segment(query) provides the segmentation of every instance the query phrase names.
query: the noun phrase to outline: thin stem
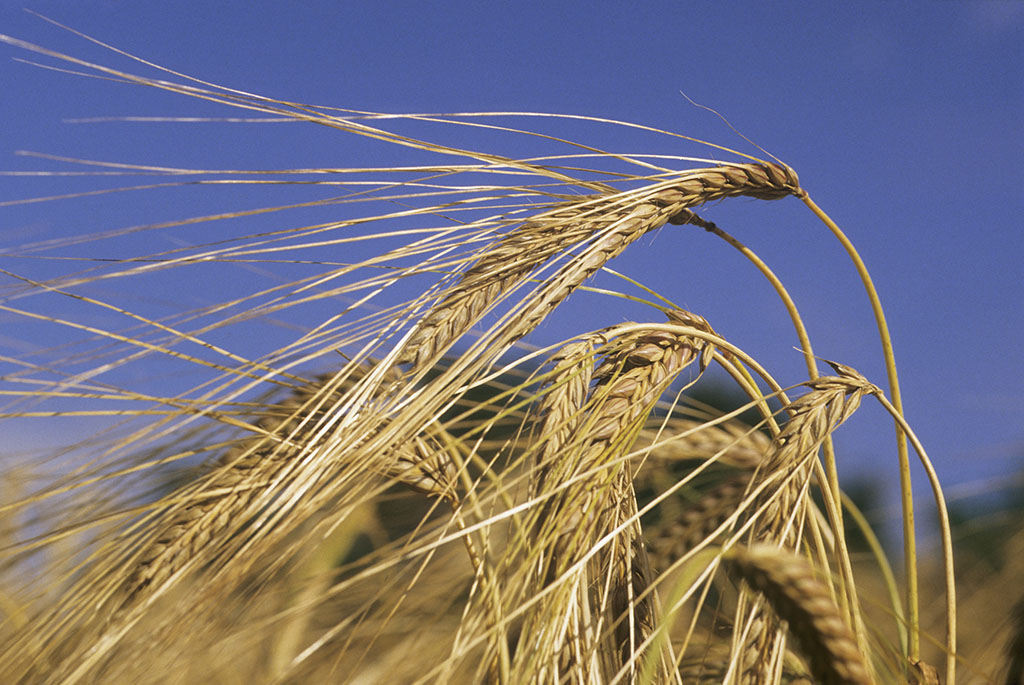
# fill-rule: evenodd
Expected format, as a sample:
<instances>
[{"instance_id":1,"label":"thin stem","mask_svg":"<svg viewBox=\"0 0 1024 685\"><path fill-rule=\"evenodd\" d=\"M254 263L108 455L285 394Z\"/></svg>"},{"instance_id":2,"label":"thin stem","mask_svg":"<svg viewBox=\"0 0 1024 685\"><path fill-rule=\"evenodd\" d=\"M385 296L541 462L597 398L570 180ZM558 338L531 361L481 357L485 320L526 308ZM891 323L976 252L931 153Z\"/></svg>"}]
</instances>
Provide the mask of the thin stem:
<instances>
[{"instance_id":1,"label":"thin stem","mask_svg":"<svg viewBox=\"0 0 1024 685\"><path fill-rule=\"evenodd\" d=\"M878 392L874 395L892 416L911 442L925 470L932 488L939 519L943 553L947 617L946 630L947 635L946 648L946 685L955 685L955 677L957 638L957 618L954 561L951 529L947 507L939 479L935 470L921 443L894 403L890 402L882 393Z\"/></svg>"},{"instance_id":2,"label":"thin stem","mask_svg":"<svg viewBox=\"0 0 1024 685\"><path fill-rule=\"evenodd\" d=\"M891 339L881 303L866 266L852 243L833 220L811 200L808 194L803 193L800 198L829 229L842 245L855 266L868 295L879 332L888 378L889 394L897 416L896 423L897 446L900 481L904 546L905 570L907 578L907 610L909 630L908 658L916 663L920 658L920 627L918 577L912 487L906 436L900 418L903 413L897 370Z\"/></svg>"},{"instance_id":3,"label":"thin stem","mask_svg":"<svg viewBox=\"0 0 1024 685\"><path fill-rule=\"evenodd\" d=\"M831 494L830 500L835 503L837 507L827 509L835 534L836 547L835 552L841 563L844 580L840 604L847 610L851 621L856 625L858 621L856 602L849 597L847 588L854 587L853 571L848 552L845 547L844 524L841 509L837 506L841 499L841 492L833 442L830 434L825 440L822 447L825 473L825 481ZM757 268L773 287L786 309L799 339L810 379L814 380L819 377L816 360L808 333L795 303L782 282L766 263L750 248L722 229L712 224L705 229L722 239L741 253ZM830 576L827 581L831 584Z\"/></svg>"},{"instance_id":4,"label":"thin stem","mask_svg":"<svg viewBox=\"0 0 1024 685\"><path fill-rule=\"evenodd\" d=\"M896 618L896 625L900 638L901 646L905 653L907 647L907 628L896 580L888 558L882 545L867 519L855 502L844 493L842 503L845 510L851 517L867 543L882 575Z\"/></svg>"}]
</instances>

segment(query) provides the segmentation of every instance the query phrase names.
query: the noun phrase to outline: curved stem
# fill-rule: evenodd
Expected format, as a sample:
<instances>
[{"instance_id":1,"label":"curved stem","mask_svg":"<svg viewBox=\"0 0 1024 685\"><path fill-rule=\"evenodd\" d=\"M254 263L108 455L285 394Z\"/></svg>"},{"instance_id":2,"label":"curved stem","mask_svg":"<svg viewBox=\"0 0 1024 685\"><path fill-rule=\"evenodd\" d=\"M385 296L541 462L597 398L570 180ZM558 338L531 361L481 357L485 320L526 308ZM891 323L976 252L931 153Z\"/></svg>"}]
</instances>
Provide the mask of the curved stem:
<instances>
[{"instance_id":1,"label":"curved stem","mask_svg":"<svg viewBox=\"0 0 1024 685\"><path fill-rule=\"evenodd\" d=\"M920 659L920 629L918 580L912 487L906 436L898 417L896 425L898 460L900 475L901 502L903 525L905 570L907 578L907 611L909 630L908 657L915 662ZM802 193L801 200L829 229L842 245L853 262L864 286L871 304L881 340L888 378L889 392L894 409L900 417L903 412L896 365L891 339L881 303L866 266L852 243L833 220L812 201L808 194Z\"/></svg>"},{"instance_id":2,"label":"curved stem","mask_svg":"<svg viewBox=\"0 0 1024 685\"><path fill-rule=\"evenodd\" d=\"M955 676L957 641L957 623L954 561L951 528L945 499L938 476L922 445L899 410L880 391L873 394L892 416L911 442L925 470L932 488L939 519L943 553L947 617L946 628L946 685L955 685Z\"/></svg>"},{"instance_id":3,"label":"curved stem","mask_svg":"<svg viewBox=\"0 0 1024 685\"><path fill-rule=\"evenodd\" d=\"M707 231L723 239L752 262L773 287L785 307L798 336L810 379L814 380L819 377L815 357L809 336L795 303L781 281L766 263L751 249L719 227L712 225ZM834 501L840 501L840 491L833 444L830 435L823 444L826 470ZM839 537L842 537L842 515L837 515L833 524Z\"/></svg>"},{"instance_id":4,"label":"curved stem","mask_svg":"<svg viewBox=\"0 0 1024 685\"><path fill-rule=\"evenodd\" d=\"M841 604L854 626L860 625L859 606L853 592L854 584L852 565L845 543L844 523L840 504L842 495L840 487L833 440L829 434L822 445L826 487L831 495L825 500L836 504L828 509L828 514L835 533L835 553L842 569L844 582L841 588ZM798 336L810 379L815 381L819 376L816 360L808 333L795 303L782 282L767 264L750 248L718 226L712 224L704 229L725 241L746 257L770 283L785 307ZM858 631L858 638L862 639L864 635Z\"/></svg>"}]
</instances>

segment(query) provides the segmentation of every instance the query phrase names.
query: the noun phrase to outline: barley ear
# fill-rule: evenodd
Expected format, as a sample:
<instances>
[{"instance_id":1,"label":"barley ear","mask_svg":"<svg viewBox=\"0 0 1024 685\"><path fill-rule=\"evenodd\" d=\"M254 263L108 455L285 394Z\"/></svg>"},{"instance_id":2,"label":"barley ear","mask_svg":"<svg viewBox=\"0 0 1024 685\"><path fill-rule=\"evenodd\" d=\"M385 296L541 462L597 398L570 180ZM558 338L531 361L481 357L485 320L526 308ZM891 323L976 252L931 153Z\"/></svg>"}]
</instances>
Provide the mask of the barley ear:
<instances>
[{"instance_id":1,"label":"barley ear","mask_svg":"<svg viewBox=\"0 0 1024 685\"><path fill-rule=\"evenodd\" d=\"M763 596L775 613L786 622L808 663L815 681L824 685L872 685L873 681L850 628L843 619L827 588L804 558L769 545L758 545L748 548L738 547L728 553L723 560L725 567Z\"/></svg>"},{"instance_id":2,"label":"barley ear","mask_svg":"<svg viewBox=\"0 0 1024 685\"><path fill-rule=\"evenodd\" d=\"M397 355L397 361L422 369L436 361L456 340L470 330L493 305L555 255L579 248L579 253L552 276L506 332L513 341L527 334L557 305L592 274L642 236L669 223L714 227L691 211L694 207L728 197L747 196L769 201L803 193L793 169L772 163L727 165L681 172L678 177L636 190L587 196L563 204L534 216L484 250L455 286L445 289L437 301L416 324Z\"/></svg>"}]
</instances>

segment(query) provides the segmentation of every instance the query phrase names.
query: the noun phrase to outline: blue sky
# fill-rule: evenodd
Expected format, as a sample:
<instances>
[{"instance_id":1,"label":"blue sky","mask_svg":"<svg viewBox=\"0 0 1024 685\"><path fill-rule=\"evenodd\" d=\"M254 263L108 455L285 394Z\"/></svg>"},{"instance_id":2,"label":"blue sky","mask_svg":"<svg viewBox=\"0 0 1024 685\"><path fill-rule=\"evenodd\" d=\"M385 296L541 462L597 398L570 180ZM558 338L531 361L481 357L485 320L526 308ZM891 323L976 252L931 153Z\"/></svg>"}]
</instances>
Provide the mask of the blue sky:
<instances>
[{"instance_id":1,"label":"blue sky","mask_svg":"<svg viewBox=\"0 0 1024 685\"><path fill-rule=\"evenodd\" d=\"M908 415L948 483L1011 473L1024 457L1024 357L1021 353L1024 237L1024 3L1011 1L802 3L718 2L214 2L24 1L25 6L142 58L215 83L288 100L383 112L532 111L580 114L633 121L760 154L716 116L691 104L680 92L722 114L744 136L794 167L813 198L847 230L870 268L889 314ZM68 118L141 115L208 116L231 114L188 99L45 71L12 60L27 54L5 45L0 56L0 170L66 168L13 154L18 149L120 162L204 168L401 164L403 152L341 137L304 137L292 127L209 124L73 124ZM797 200L767 204L748 199L711 207L702 212L756 249L787 283L806 317L818 354L850 364L882 384L884 371L869 307L840 248ZM802 363L780 306L742 260L709 237L662 230L610 265L643 280L714 323L715 327L790 382L800 381ZM0 207L0 237L4 248L68 231L96 230L204 212L184 194L155 196ZM895 483L890 424L872 407L839 434L845 469L864 468ZM0 10L0 32L82 58L132 69L131 64L6 2ZM692 155L700 151L677 142L594 125L542 122L547 129L614 151ZM12 177L3 180L0 201L78 189L97 181ZM537 332L551 341L578 330L609 325L600 306L583 299L572 320ZM532 139L520 154L538 154L543 149ZM243 195L226 195L228 204L255 201ZM12 355L10 330L0 338Z\"/></svg>"}]
</instances>

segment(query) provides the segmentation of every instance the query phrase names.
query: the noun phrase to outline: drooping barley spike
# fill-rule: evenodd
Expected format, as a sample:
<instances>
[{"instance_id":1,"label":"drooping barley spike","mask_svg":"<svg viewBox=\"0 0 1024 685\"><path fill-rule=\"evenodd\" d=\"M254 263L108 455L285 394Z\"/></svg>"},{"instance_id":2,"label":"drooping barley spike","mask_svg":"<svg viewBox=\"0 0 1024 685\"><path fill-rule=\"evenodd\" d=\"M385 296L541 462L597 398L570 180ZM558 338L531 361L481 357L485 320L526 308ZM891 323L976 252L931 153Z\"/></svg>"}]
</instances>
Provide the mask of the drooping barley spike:
<instances>
[{"instance_id":1,"label":"drooping barley spike","mask_svg":"<svg viewBox=\"0 0 1024 685\"><path fill-rule=\"evenodd\" d=\"M634 675L638 669L637 657L640 653L640 646L651 634L657 622L657 612L654 598L649 591L653 576L647 548L638 518L638 507L630 473L626 471L619 474L620 481L616 489L620 494L618 498L620 505L615 517L609 523L608 530L630 523L624 534L613 546L612 553L606 556L613 571L609 613L615 629L614 635L620 661Z\"/></svg>"},{"instance_id":2,"label":"drooping barley spike","mask_svg":"<svg viewBox=\"0 0 1024 685\"><path fill-rule=\"evenodd\" d=\"M562 389L549 392L540 408L544 418L542 458L534 481L559 483L601 462L601 454L609 451L609 443L617 437L621 442L616 449L626 449L640 432L641 417L646 417L669 382L704 349L703 343L653 327L617 337L618 328L612 328L586 341L574 344L562 352L555 370L567 375ZM595 372L591 368L592 347L600 338L606 341L601 351L602 361ZM592 377L597 379L597 384L585 402L586 390ZM671 313L672 321L681 320L683 313ZM576 439L570 443L565 440L570 435ZM549 474L553 468L558 474Z\"/></svg>"},{"instance_id":3,"label":"drooping barley spike","mask_svg":"<svg viewBox=\"0 0 1024 685\"><path fill-rule=\"evenodd\" d=\"M616 454L631 448L644 420L667 387L686 366L699 359L703 371L713 346L703 340L665 330L631 336L623 336L595 372L598 383L594 393L597 418L588 431L594 458L599 454ZM632 673L635 667L638 647L650 634L656 619L655 604L648 590L651 578L650 563L637 515L637 506L630 466L621 466L618 471L619 506L605 526L604 533L631 521L620 543L616 544L604 562L613 568L610 616L615 626L615 640L621 663L627 665ZM711 326L703 318L685 311L669 311L670 323L684 325L713 333ZM615 447L625 437L624 443Z\"/></svg>"},{"instance_id":4,"label":"drooping barley spike","mask_svg":"<svg viewBox=\"0 0 1024 685\"><path fill-rule=\"evenodd\" d=\"M256 423L257 429L264 434L228 451L219 458L215 468L199 484L183 504L170 510L146 544L121 590L120 608L128 608L146 594L147 588L158 587L206 549L213 539L246 517L251 503L264 493L299 455L314 447L322 428L335 407L343 405L348 391L370 370L367 366L356 366L337 384L333 374L320 375L277 404L272 412ZM427 494L451 499L454 467L444 448L430 435L417 436L396 450L393 458L382 460L382 476L394 479ZM393 380L399 376L393 373L388 379Z\"/></svg>"},{"instance_id":5,"label":"drooping barley spike","mask_svg":"<svg viewBox=\"0 0 1024 685\"><path fill-rule=\"evenodd\" d=\"M784 407L789 417L773 440L756 475L757 482L768 484L758 499L766 508L749 532L749 537L756 542L770 542L792 548L799 536L807 510L807 500L803 498L803 485L811 474L810 464L827 436L855 412L863 396L877 392L878 388L850 367L832 364L838 375L823 377L804 383L810 390ZM749 630L741 658L743 666L743 682L758 683L766 677L771 667L772 655L779 646L774 618L757 606L747 607L742 603L738 608L734 624L756 626Z\"/></svg>"},{"instance_id":6,"label":"drooping barley spike","mask_svg":"<svg viewBox=\"0 0 1024 685\"><path fill-rule=\"evenodd\" d=\"M725 165L682 172L678 177L636 190L585 197L563 204L532 218L487 249L456 285L448 289L417 324L398 355L399 363L413 363L416 368L426 367L472 327L488 309L552 257L581 246L577 256L551 276L547 286L537 293L537 303L516 321L512 338L522 337L589 276L645 234L668 223L710 226L691 211L702 204L731 196L750 196L768 201L802 193L797 175L788 167L769 163Z\"/></svg>"},{"instance_id":7,"label":"drooping barley spike","mask_svg":"<svg viewBox=\"0 0 1024 685\"><path fill-rule=\"evenodd\" d=\"M844 621L825 584L815 575L814 570L804 558L768 545L759 545L749 548L736 548L723 559L725 567L763 596L770 608L786 623L806 659L815 682L825 685L869 685L873 682L849 626Z\"/></svg>"},{"instance_id":8,"label":"drooping barley spike","mask_svg":"<svg viewBox=\"0 0 1024 685\"><path fill-rule=\"evenodd\" d=\"M714 348L705 341L665 330L622 337L595 372L597 383L594 394L596 420L587 429L592 452L603 453L630 449L645 419L657 400L679 373L692 362L700 359L702 371L706 366L707 353ZM618 470L620 505L606 527L610 530L632 520L621 544L617 545L608 562L616 571L610 609L613 620L617 621L616 640L622 662L633 666L635 651L641 641L649 635L654 622L653 599L646 593L651 577L650 564L637 516L637 504L632 482L632 469L625 465ZM670 323L686 325L709 332L714 332L704 318L684 311L669 311ZM608 448L624 438L625 442L617 450Z\"/></svg>"},{"instance_id":9,"label":"drooping barley spike","mask_svg":"<svg viewBox=\"0 0 1024 685\"><path fill-rule=\"evenodd\" d=\"M849 418L856 410L865 395L876 393L879 389L858 373L847 367L843 367L842 375L821 377L803 384L812 390L792 402L786 408L789 418L775 439L763 466L767 473L802 461L815 453L830 433Z\"/></svg>"},{"instance_id":10,"label":"drooping barley spike","mask_svg":"<svg viewBox=\"0 0 1024 685\"><path fill-rule=\"evenodd\" d=\"M804 383L811 390L794 400L785 407L789 417L773 440L759 471L759 478L773 483L761 497L771 503L766 515L753 529L753 539L757 541L773 540L783 542L781 535L792 536L793 530L783 531L783 523L797 505L794 499L801 487L800 480L809 476L809 464L826 438L855 412L864 396L878 392L878 388L857 372L844 366L840 376L826 376ZM802 478L790 477L800 473Z\"/></svg>"},{"instance_id":11,"label":"drooping barley spike","mask_svg":"<svg viewBox=\"0 0 1024 685\"><path fill-rule=\"evenodd\" d=\"M593 678L608 679L624 669L633 673L641 664L639 646L649 634L655 621L654 603L648 588L651 575L637 515L636 497L632 485L632 465L621 457L628 452L660 395L686 366L701 357L705 342L655 325L637 330L635 323L601 332L609 341L597 349L601 361L593 375L598 380L588 399L580 406L580 386L573 386L566 380L550 392L543 417L545 445L539 448L541 459L535 477L543 486L534 490L538 496L558 490L534 511L529 529L535 531L530 552L538 570L521 592L530 597L547 586L549 593L526 617L523 632L532 636L531 650L544 650L549 677L560 673L558 665L575 652L597 654L602 662ZM589 362L591 341L564 351L555 369L564 373ZM697 318L682 312L670 313L670 321L697 323ZM597 556L592 554L594 544L618 530ZM536 659L536 651L517 653L517 660ZM573 412L575 419L554 418L556 413ZM576 378L587 379L587 371L574 371ZM600 622L584 621L584 616L600 617ZM564 426L573 426L572 432L558 432ZM587 564L578 565L582 558L591 558Z\"/></svg>"},{"instance_id":12,"label":"drooping barley spike","mask_svg":"<svg viewBox=\"0 0 1024 685\"><path fill-rule=\"evenodd\" d=\"M594 374L597 382L591 402L593 407L587 432L588 441L595 445L620 435L626 427L633 426L632 439L636 438L640 430L637 420L648 415L657 399L681 370L695 360L704 360L707 352L714 347L702 340L652 327L649 333L645 331L621 337L610 345L603 361ZM703 318L684 311L670 311L668 315L671 323L687 325L710 332L714 332Z\"/></svg>"},{"instance_id":13,"label":"drooping barley spike","mask_svg":"<svg viewBox=\"0 0 1024 685\"><path fill-rule=\"evenodd\" d=\"M122 586L120 608L127 608L143 597L148 589L160 586L206 548L211 541L238 519L301 449L303 436L314 431L330 402L330 398L316 397L321 383L313 383L297 390L275 407L276 412L257 421L256 428L263 434L225 452L211 471L197 484L180 505L173 507L156 524L156 531L146 543L129 576Z\"/></svg>"},{"instance_id":14,"label":"drooping barley spike","mask_svg":"<svg viewBox=\"0 0 1024 685\"><path fill-rule=\"evenodd\" d=\"M543 442L543 448L536 454L537 468L531 483L531 493L543 492L547 469L558 467L557 455L576 432L580 418L580 412L587 398L593 377L594 361L594 347L606 341L603 335L597 334L564 346L552 360L555 364L548 385L550 386L542 396L536 411L539 418L539 433Z\"/></svg>"}]
</instances>

